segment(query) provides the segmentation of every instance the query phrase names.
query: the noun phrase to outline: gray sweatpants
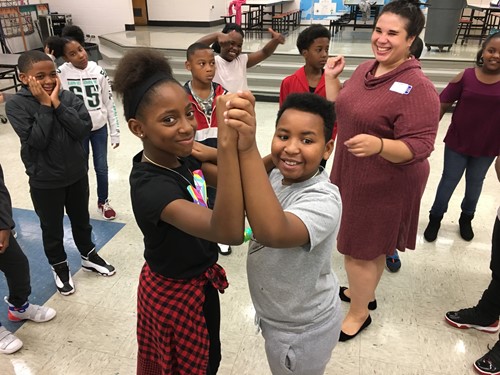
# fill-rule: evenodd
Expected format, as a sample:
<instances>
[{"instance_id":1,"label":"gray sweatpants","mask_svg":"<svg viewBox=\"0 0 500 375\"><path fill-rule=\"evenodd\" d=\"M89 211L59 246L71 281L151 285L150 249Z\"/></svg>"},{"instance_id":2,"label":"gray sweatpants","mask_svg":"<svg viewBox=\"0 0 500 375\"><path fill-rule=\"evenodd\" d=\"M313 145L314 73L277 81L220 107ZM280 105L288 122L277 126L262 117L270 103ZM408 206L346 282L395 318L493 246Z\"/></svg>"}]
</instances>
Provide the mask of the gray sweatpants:
<instances>
[{"instance_id":1,"label":"gray sweatpants","mask_svg":"<svg viewBox=\"0 0 500 375\"><path fill-rule=\"evenodd\" d=\"M327 321L321 325L300 333L281 330L274 327L261 320L260 325L265 342L265 348L268 361L271 371L273 375L320 375L324 374L326 366L330 359L332 352L338 341L343 317L339 306L335 311L334 315Z\"/></svg>"}]
</instances>

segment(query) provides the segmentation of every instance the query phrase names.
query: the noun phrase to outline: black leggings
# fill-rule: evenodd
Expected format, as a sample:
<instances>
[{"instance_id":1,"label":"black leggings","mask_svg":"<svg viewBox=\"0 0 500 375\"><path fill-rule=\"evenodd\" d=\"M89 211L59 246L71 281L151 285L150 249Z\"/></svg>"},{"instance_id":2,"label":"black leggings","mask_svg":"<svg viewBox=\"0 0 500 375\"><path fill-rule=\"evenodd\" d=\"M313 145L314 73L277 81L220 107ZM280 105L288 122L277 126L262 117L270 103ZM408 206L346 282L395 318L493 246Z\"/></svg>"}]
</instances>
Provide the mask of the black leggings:
<instances>
[{"instance_id":1,"label":"black leggings","mask_svg":"<svg viewBox=\"0 0 500 375\"><path fill-rule=\"evenodd\" d=\"M209 335L210 346L209 347L209 359L207 371L207 375L213 375L217 373L221 360L220 324L220 310L219 293L209 281L205 289L205 302L203 306L203 311Z\"/></svg>"}]
</instances>

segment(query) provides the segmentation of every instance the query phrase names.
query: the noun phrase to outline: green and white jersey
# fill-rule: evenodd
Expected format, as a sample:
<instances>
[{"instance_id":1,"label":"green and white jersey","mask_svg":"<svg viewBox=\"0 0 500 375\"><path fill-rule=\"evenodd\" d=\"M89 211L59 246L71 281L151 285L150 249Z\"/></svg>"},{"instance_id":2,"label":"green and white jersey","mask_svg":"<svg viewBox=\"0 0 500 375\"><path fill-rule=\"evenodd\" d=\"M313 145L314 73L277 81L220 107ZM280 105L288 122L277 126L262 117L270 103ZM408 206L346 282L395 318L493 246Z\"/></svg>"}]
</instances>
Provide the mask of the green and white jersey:
<instances>
[{"instance_id":1,"label":"green and white jersey","mask_svg":"<svg viewBox=\"0 0 500 375\"><path fill-rule=\"evenodd\" d=\"M83 101L92 119L93 126L92 131L97 130L108 124L109 130L110 140L112 144L120 143L120 133L116 107L114 101L110 82L105 70L98 65L94 61L89 61L86 69L77 69L71 63L67 62L61 65L57 70L61 83L62 88L71 91Z\"/></svg>"}]
</instances>

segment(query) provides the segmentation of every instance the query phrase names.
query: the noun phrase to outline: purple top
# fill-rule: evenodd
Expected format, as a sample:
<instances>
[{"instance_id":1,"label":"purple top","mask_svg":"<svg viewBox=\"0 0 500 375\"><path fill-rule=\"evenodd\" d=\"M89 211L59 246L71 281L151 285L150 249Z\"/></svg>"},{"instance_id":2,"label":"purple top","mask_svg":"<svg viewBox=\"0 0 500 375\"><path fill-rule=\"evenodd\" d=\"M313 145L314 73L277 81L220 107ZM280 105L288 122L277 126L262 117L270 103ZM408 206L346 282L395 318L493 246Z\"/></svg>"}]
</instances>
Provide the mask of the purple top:
<instances>
[{"instance_id":1,"label":"purple top","mask_svg":"<svg viewBox=\"0 0 500 375\"><path fill-rule=\"evenodd\" d=\"M452 103L457 102L448 131L445 137L444 141L449 148L456 152L475 157L494 157L500 154L500 81L493 84L487 84L478 80L475 73L475 68L469 68L464 70L463 78L457 83L449 83L440 96L440 103Z\"/></svg>"}]
</instances>

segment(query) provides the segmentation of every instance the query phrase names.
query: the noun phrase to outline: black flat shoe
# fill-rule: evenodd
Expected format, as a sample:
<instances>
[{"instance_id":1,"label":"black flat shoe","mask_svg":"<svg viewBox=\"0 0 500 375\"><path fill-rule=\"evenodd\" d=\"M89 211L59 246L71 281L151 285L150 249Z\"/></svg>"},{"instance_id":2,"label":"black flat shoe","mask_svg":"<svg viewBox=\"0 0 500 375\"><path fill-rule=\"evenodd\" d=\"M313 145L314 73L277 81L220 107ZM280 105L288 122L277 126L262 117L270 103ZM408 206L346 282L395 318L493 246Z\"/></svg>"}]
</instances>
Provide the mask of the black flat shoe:
<instances>
[{"instance_id":1,"label":"black flat shoe","mask_svg":"<svg viewBox=\"0 0 500 375\"><path fill-rule=\"evenodd\" d=\"M339 341L341 342L345 342L354 338L355 337L367 327L371 324L372 320L370 315L369 314L367 318L365 321L358 331L353 335L349 335L345 333L342 330L340 333Z\"/></svg>"},{"instance_id":2,"label":"black flat shoe","mask_svg":"<svg viewBox=\"0 0 500 375\"><path fill-rule=\"evenodd\" d=\"M350 297L346 296L345 293L345 291L349 288L345 287L340 287L339 294L339 296L342 301L350 303L351 301ZM377 307L377 303L376 299L368 303L368 309L371 310L375 310Z\"/></svg>"}]
</instances>

